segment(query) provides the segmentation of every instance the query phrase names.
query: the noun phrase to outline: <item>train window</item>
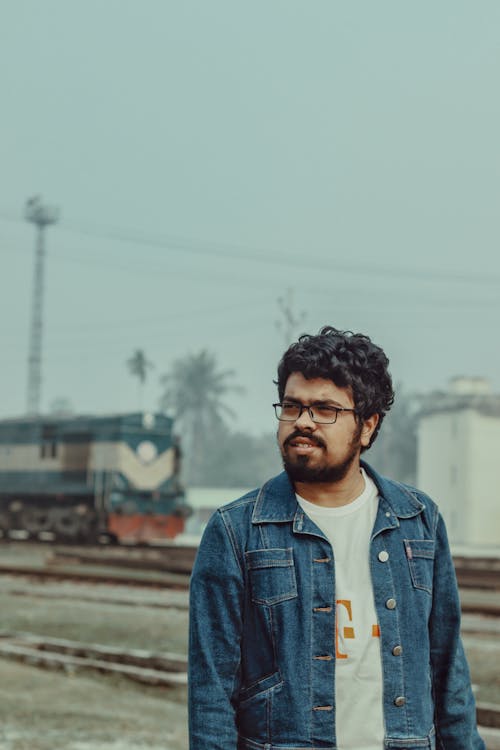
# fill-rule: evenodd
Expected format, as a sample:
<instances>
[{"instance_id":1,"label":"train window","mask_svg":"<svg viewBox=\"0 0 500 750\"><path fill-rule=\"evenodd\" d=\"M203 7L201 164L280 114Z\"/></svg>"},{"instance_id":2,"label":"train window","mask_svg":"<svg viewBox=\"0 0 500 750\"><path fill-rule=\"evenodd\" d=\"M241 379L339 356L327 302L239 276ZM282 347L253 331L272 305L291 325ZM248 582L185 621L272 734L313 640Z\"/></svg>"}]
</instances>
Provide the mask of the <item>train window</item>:
<instances>
[{"instance_id":1,"label":"train window","mask_svg":"<svg viewBox=\"0 0 500 750\"><path fill-rule=\"evenodd\" d=\"M40 445L40 458L57 458L57 443L54 439L54 441L42 441Z\"/></svg>"},{"instance_id":2,"label":"train window","mask_svg":"<svg viewBox=\"0 0 500 750\"><path fill-rule=\"evenodd\" d=\"M40 458L56 458L57 454L57 449L56 430L54 425L43 425L42 429L40 447Z\"/></svg>"}]
</instances>

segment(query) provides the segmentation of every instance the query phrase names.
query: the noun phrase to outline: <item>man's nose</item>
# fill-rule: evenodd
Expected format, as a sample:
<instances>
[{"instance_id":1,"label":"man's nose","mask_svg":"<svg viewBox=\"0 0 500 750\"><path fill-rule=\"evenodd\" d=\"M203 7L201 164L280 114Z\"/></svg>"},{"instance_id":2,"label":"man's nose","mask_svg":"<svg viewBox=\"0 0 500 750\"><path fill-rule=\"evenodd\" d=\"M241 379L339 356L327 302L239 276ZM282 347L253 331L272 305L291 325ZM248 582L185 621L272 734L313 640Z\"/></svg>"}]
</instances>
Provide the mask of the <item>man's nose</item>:
<instances>
[{"instance_id":1,"label":"man's nose","mask_svg":"<svg viewBox=\"0 0 500 750\"><path fill-rule=\"evenodd\" d=\"M307 429L312 430L316 428L316 423L312 420L307 408L303 408L301 415L296 419L295 424L302 429Z\"/></svg>"}]
</instances>

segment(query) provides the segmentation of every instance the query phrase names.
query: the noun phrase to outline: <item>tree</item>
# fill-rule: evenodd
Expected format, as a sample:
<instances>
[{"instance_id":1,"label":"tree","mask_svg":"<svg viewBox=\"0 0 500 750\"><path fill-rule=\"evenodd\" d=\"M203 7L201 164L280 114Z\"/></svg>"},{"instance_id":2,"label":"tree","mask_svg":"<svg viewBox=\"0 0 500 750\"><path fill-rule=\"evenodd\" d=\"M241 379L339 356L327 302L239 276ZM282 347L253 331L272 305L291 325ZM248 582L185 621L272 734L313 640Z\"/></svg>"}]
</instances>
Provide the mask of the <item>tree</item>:
<instances>
[{"instance_id":1,"label":"tree","mask_svg":"<svg viewBox=\"0 0 500 750\"><path fill-rule=\"evenodd\" d=\"M188 355L175 361L170 371L161 377L160 382L164 388L159 407L172 413L180 429L184 448L186 477L191 484L198 484L202 479L202 469L209 444L226 428L224 418L235 415L224 401L229 392L242 393L242 388L230 382L234 375L234 369L218 370L216 356L205 349L196 354Z\"/></svg>"},{"instance_id":2,"label":"tree","mask_svg":"<svg viewBox=\"0 0 500 750\"><path fill-rule=\"evenodd\" d=\"M144 385L146 381L148 373L148 370L154 367L152 362L148 361L143 350L141 349L136 349L133 355L127 360L127 364L129 371L133 376L138 378L138 394L139 406L142 410L143 391Z\"/></svg>"}]
</instances>

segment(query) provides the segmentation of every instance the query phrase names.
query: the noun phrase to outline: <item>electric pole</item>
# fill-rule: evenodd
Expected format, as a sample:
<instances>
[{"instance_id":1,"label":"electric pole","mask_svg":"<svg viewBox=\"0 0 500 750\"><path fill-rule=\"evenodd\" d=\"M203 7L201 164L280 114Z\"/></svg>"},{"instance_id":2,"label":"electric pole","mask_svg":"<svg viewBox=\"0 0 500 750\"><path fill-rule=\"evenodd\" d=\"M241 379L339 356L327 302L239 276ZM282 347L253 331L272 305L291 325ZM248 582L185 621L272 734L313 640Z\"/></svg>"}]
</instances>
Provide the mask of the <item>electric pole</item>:
<instances>
[{"instance_id":1,"label":"electric pole","mask_svg":"<svg viewBox=\"0 0 500 750\"><path fill-rule=\"evenodd\" d=\"M282 318L275 321L277 329L282 333L286 350L294 338L296 328L304 322L307 315L302 311L296 315L294 308L294 296L292 288L287 288L285 297L279 297L277 301Z\"/></svg>"},{"instance_id":2,"label":"electric pole","mask_svg":"<svg viewBox=\"0 0 500 750\"><path fill-rule=\"evenodd\" d=\"M27 396L27 414L32 415L38 415L40 410L41 384L42 379L41 374L42 344L43 317L44 275L45 247L45 230L48 225L56 223L59 217L58 209L44 205L38 195L27 200L25 208L25 219L36 225L36 237L31 322L29 347Z\"/></svg>"}]
</instances>

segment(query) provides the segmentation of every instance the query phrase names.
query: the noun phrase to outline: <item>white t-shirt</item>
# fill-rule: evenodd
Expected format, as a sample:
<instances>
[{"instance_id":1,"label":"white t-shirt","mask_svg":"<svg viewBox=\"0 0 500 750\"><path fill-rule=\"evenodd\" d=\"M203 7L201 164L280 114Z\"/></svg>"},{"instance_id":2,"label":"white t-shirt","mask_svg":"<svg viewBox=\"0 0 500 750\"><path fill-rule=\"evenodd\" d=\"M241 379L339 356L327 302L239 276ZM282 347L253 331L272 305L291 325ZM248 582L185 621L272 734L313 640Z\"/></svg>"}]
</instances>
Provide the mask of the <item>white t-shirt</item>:
<instances>
[{"instance_id":1,"label":"white t-shirt","mask_svg":"<svg viewBox=\"0 0 500 750\"><path fill-rule=\"evenodd\" d=\"M337 744L338 750L382 750L384 745L383 684L380 648L380 633L375 609L369 562L370 539L378 506L378 493L375 485L362 469L366 487L361 495L349 504L339 507L325 507L314 504L297 495L297 500L304 511L326 535L333 548L335 567L336 613L337 632L331 635L335 640L336 722Z\"/></svg>"}]
</instances>

